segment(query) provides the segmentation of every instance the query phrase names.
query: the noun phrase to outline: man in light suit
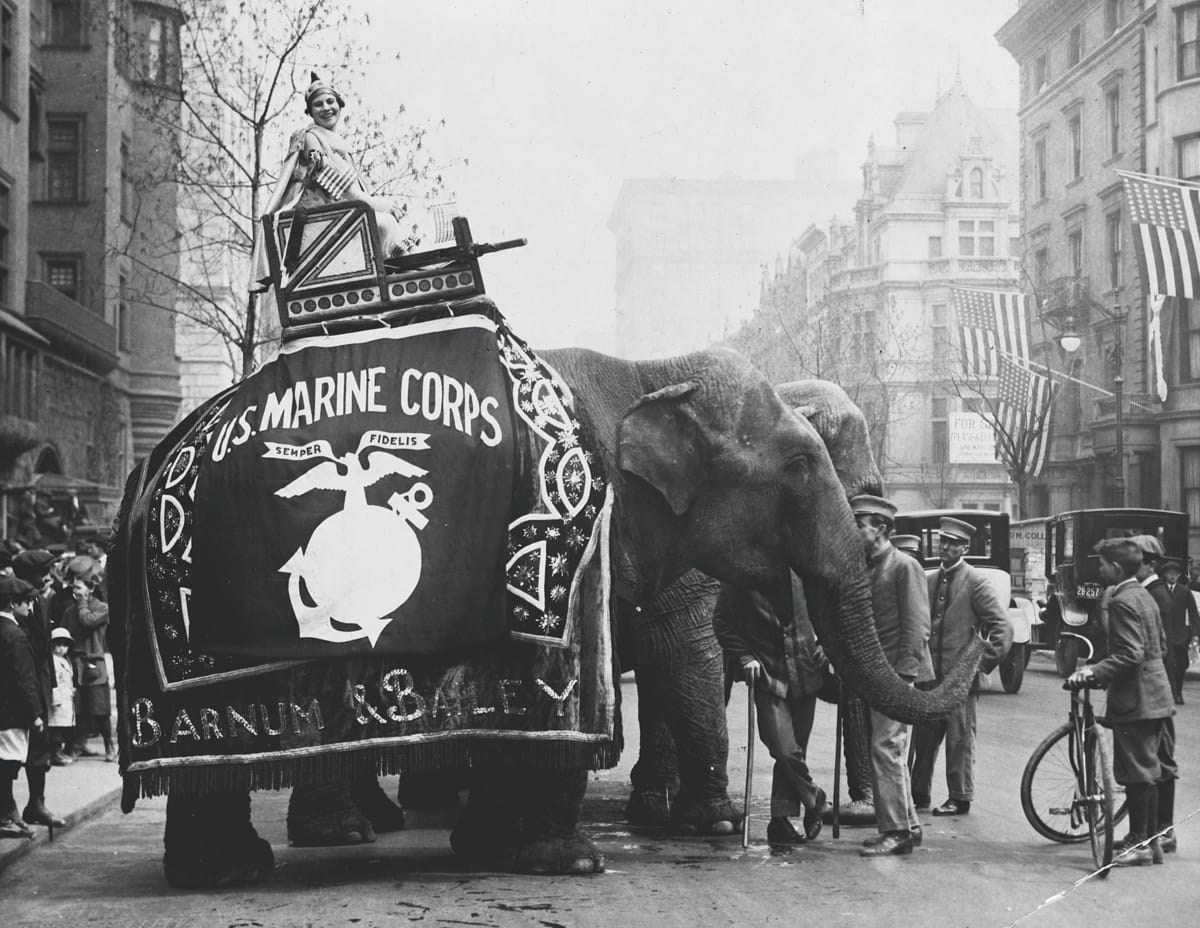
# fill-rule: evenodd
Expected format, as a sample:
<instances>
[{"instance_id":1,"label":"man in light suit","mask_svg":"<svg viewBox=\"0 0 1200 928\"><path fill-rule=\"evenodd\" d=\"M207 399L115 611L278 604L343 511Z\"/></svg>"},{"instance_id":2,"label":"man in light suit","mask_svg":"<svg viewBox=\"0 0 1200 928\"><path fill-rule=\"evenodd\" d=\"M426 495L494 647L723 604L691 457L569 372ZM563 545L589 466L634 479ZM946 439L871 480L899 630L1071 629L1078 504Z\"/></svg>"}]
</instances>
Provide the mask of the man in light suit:
<instances>
[{"instance_id":1,"label":"man in light suit","mask_svg":"<svg viewBox=\"0 0 1200 928\"><path fill-rule=\"evenodd\" d=\"M987 674L1005 657L1012 643L1012 631L1006 608L984 576L963 560L976 528L958 519L944 517L940 520L939 533L941 568L927 579L931 612L930 648L935 678L940 683L976 634L984 640L984 651L979 670ZM969 812L973 796L973 774L977 691L973 691L947 719L915 726L909 761L912 777L912 795L917 809L928 808L931 801L931 785L933 770L943 739L946 743L946 777L950 797L931 813L936 816L964 815Z\"/></svg>"}]
</instances>

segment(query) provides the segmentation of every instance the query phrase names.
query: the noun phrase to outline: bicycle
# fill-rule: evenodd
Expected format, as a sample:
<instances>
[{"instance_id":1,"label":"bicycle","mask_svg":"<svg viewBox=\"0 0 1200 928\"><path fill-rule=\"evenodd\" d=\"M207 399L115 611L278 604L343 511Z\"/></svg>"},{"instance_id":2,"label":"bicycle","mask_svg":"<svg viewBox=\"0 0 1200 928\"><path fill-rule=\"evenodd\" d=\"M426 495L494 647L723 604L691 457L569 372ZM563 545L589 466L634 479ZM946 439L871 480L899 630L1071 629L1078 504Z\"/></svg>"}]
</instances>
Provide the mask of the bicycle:
<instances>
[{"instance_id":1,"label":"bicycle","mask_svg":"<svg viewBox=\"0 0 1200 928\"><path fill-rule=\"evenodd\" d=\"M1068 720L1053 731L1035 748L1024 770L1020 788L1022 808L1028 821L1039 834L1058 843L1074 843L1089 840L1096 868L1106 868L1112 862L1114 825L1128 814L1124 798L1116 809L1116 794L1103 732L1096 723L1088 690L1101 686L1093 683L1076 691L1064 682L1063 689L1072 692Z\"/></svg>"}]
</instances>

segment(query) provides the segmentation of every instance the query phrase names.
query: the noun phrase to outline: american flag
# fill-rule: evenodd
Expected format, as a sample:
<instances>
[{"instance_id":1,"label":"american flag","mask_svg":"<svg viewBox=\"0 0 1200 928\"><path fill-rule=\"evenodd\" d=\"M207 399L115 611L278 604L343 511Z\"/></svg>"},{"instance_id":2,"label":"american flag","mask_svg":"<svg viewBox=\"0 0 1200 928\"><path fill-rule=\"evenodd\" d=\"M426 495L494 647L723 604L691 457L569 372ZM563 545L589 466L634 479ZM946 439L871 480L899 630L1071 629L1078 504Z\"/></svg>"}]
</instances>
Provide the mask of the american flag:
<instances>
[{"instance_id":1,"label":"american flag","mask_svg":"<svg viewBox=\"0 0 1200 928\"><path fill-rule=\"evenodd\" d=\"M313 174L313 181L327 194L334 200L341 199L347 190L357 177L353 168L349 167L336 168L326 162Z\"/></svg>"},{"instance_id":2,"label":"american flag","mask_svg":"<svg viewBox=\"0 0 1200 928\"><path fill-rule=\"evenodd\" d=\"M1043 468L1048 452L1053 403L1057 386L1049 379L1006 358L1000 358L995 423L998 432L1002 432L1008 441L1002 441L1002 456L1011 464L1015 464L1029 476L1037 476Z\"/></svg>"},{"instance_id":3,"label":"american flag","mask_svg":"<svg viewBox=\"0 0 1200 928\"><path fill-rule=\"evenodd\" d=\"M1179 298L1200 299L1200 232L1197 227L1200 214L1200 187L1186 186L1181 182L1118 171L1122 178L1142 273L1150 294Z\"/></svg>"},{"instance_id":4,"label":"american flag","mask_svg":"<svg viewBox=\"0 0 1200 928\"><path fill-rule=\"evenodd\" d=\"M953 296L959 331L963 368L969 376L984 376L998 374L1003 357L1029 358L1028 324L1025 294L1017 291L989 291L953 288Z\"/></svg>"}]
</instances>

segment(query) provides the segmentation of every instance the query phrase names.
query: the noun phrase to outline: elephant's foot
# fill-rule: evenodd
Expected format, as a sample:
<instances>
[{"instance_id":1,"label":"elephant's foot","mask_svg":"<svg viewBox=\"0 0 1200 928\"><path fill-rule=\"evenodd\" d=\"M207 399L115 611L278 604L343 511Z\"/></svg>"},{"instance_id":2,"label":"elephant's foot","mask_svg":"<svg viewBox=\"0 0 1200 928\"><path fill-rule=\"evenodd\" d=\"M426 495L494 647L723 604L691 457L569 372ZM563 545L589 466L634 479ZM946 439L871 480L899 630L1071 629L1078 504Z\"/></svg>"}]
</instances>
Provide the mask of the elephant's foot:
<instances>
[{"instance_id":1,"label":"elephant's foot","mask_svg":"<svg viewBox=\"0 0 1200 928\"><path fill-rule=\"evenodd\" d=\"M374 842L376 837L372 824L353 802L349 783L342 783L294 786L289 802L287 821L287 835L292 845L302 847L343 846Z\"/></svg>"},{"instance_id":2,"label":"elephant's foot","mask_svg":"<svg viewBox=\"0 0 1200 928\"><path fill-rule=\"evenodd\" d=\"M387 833L405 829L405 817L404 810L389 799L374 775L367 775L354 780L350 786L350 795L355 806L368 819L375 833Z\"/></svg>"},{"instance_id":3,"label":"elephant's foot","mask_svg":"<svg viewBox=\"0 0 1200 928\"><path fill-rule=\"evenodd\" d=\"M604 872L604 857L590 840L577 830L567 837L543 837L523 842L516 852L513 862L513 868L520 873L542 875L589 875Z\"/></svg>"},{"instance_id":4,"label":"elephant's foot","mask_svg":"<svg viewBox=\"0 0 1200 928\"><path fill-rule=\"evenodd\" d=\"M625 809L625 819L631 825L651 827L665 827L670 824L671 814L672 796L669 791L634 789L631 793Z\"/></svg>"},{"instance_id":5,"label":"elephant's foot","mask_svg":"<svg viewBox=\"0 0 1200 928\"><path fill-rule=\"evenodd\" d=\"M251 885L266 879L274 870L274 857L270 844L258 836L250 822L249 794L222 794L197 796L173 795L168 797L163 863L165 878L172 887L183 889L209 889Z\"/></svg>"},{"instance_id":6,"label":"elephant's foot","mask_svg":"<svg viewBox=\"0 0 1200 928\"><path fill-rule=\"evenodd\" d=\"M704 803L679 802L672 810L670 826L675 833L685 835L728 836L737 834L740 830L744 817L727 797L714 802Z\"/></svg>"}]
</instances>

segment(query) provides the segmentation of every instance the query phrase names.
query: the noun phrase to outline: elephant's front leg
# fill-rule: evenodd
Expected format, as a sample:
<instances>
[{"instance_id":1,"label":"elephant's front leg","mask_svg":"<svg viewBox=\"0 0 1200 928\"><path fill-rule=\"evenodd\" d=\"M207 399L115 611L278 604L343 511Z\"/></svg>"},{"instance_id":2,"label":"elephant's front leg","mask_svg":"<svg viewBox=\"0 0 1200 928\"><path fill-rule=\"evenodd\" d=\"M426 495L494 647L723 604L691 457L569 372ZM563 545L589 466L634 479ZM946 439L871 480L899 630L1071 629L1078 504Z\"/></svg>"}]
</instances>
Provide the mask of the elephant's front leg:
<instances>
[{"instance_id":1,"label":"elephant's front leg","mask_svg":"<svg viewBox=\"0 0 1200 928\"><path fill-rule=\"evenodd\" d=\"M741 815L728 796L728 735L725 710L723 654L712 627L712 616L720 584L697 571L691 571L656 599L651 613L633 631L637 665L640 720L646 717L641 705L648 704L650 718L670 731L669 741L655 728L649 742L643 733L639 760L663 782L671 783L669 764L673 744L680 790L670 810L670 826L685 834L733 834L741 824Z\"/></svg>"},{"instance_id":2,"label":"elephant's front leg","mask_svg":"<svg viewBox=\"0 0 1200 928\"><path fill-rule=\"evenodd\" d=\"M195 795L172 792L168 797L164 838L165 851L163 861L166 880L173 887L193 889L229 887L256 883L268 877L274 869L274 858L270 844L258 836L251 823L249 792L217 792Z\"/></svg>"}]
</instances>

